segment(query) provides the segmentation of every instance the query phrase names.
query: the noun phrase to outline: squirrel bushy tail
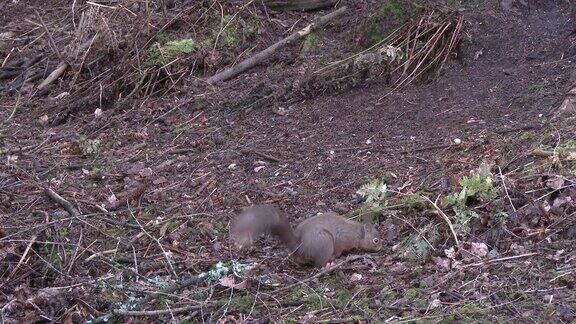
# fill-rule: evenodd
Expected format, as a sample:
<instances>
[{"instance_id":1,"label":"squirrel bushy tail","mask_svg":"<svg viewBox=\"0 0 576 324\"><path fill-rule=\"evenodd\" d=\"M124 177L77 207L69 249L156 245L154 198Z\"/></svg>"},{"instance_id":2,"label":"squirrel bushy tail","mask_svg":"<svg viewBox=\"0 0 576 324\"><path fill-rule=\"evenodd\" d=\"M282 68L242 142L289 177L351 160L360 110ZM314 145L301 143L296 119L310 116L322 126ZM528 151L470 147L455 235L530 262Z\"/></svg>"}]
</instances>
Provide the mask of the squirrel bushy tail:
<instances>
[{"instance_id":1,"label":"squirrel bushy tail","mask_svg":"<svg viewBox=\"0 0 576 324\"><path fill-rule=\"evenodd\" d=\"M262 235L266 234L270 234L277 237L292 249L297 245L297 240L292 227L286 218L276 206L272 205L254 205L249 207L244 208L240 214L231 221L230 228L230 238L237 247L242 249L251 247L255 241Z\"/></svg>"}]
</instances>

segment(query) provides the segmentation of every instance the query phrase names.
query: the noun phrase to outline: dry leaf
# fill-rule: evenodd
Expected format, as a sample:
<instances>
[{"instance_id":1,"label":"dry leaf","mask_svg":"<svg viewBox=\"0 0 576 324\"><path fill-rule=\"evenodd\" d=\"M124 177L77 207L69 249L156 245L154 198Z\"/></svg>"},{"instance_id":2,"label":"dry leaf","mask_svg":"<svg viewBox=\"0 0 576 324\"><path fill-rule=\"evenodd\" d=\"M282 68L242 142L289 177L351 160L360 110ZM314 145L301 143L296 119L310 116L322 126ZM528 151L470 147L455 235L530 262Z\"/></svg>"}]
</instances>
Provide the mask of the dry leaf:
<instances>
[{"instance_id":1,"label":"dry leaf","mask_svg":"<svg viewBox=\"0 0 576 324\"><path fill-rule=\"evenodd\" d=\"M148 167L149 168L145 168L139 171L139 175L143 177L148 177L152 175L153 173L152 169Z\"/></svg>"},{"instance_id":2,"label":"dry leaf","mask_svg":"<svg viewBox=\"0 0 576 324\"><path fill-rule=\"evenodd\" d=\"M439 308L437 307L441 306L441 301L438 299L434 299L430 304L429 308L432 309Z\"/></svg>"},{"instance_id":3,"label":"dry leaf","mask_svg":"<svg viewBox=\"0 0 576 324\"><path fill-rule=\"evenodd\" d=\"M471 242L471 253L478 257L482 258L486 256L488 252L488 248L486 244L484 243Z\"/></svg>"},{"instance_id":4,"label":"dry leaf","mask_svg":"<svg viewBox=\"0 0 576 324\"><path fill-rule=\"evenodd\" d=\"M39 123L41 126L45 126L47 125L49 121L49 118L46 114L42 116L39 119Z\"/></svg>"},{"instance_id":5,"label":"dry leaf","mask_svg":"<svg viewBox=\"0 0 576 324\"><path fill-rule=\"evenodd\" d=\"M154 180L153 179L153 184L156 185L158 185L166 182L168 180L164 177L162 176L158 178Z\"/></svg>"},{"instance_id":6,"label":"dry leaf","mask_svg":"<svg viewBox=\"0 0 576 324\"><path fill-rule=\"evenodd\" d=\"M245 290L246 288L246 281L243 281L239 283L235 283L234 277L230 276L225 276L219 279L219 284L225 287L237 289L241 290Z\"/></svg>"},{"instance_id":7,"label":"dry leaf","mask_svg":"<svg viewBox=\"0 0 576 324\"><path fill-rule=\"evenodd\" d=\"M432 257L432 261L444 271L448 271L451 270L451 260L447 258L437 257Z\"/></svg>"},{"instance_id":8,"label":"dry leaf","mask_svg":"<svg viewBox=\"0 0 576 324\"><path fill-rule=\"evenodd\" d=\"M361 281L363 277L362 275L358 273L355 273L351 275L350 280L351 283L355 283Z\"/></svg>"},{"instance_id":9,"label":"dry leaf","mask_svg":"<svg viewBox=\"0 0 576 324\"><path fill-rule=\"evenodd\" d=\"M18 156L16 155L7 155L6 162L7 165L15 165L18 159Z\"/></svg>"},{"instance_id":10,"label":"dry leaf","mask_svg":"<svg viewBox=\"0 0 576 324\"><path fill-rule=\"evenodd\" d=\"M546 182L546 186L552 189L557 190L563 187L565 182L564 178L560 177L554 177L556 178L548 179Z\"/></svg>"},{"instance_id":11,"label":"dry leaf","mask_svg":"<svg viewBox=\"0 0 576 324\"><path fill-rule=\"evenodd\" d=\"M118 200L116 196L113 194L108 197L107 198L108 203L112 204L116 202Z\"/></svg>"}]
</instances>

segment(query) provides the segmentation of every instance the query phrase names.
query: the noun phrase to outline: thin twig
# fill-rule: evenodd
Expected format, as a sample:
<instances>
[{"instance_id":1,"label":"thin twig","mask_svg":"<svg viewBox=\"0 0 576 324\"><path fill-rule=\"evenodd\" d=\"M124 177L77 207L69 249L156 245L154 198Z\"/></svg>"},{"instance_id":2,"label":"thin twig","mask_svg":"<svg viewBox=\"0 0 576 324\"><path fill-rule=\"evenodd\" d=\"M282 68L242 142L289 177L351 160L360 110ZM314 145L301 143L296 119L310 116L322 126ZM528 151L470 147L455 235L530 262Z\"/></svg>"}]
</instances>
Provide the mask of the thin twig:
<instances>
[{"instance_id":1,"label":"thin twig","mask_svg":"<svg viewBox=\"0 0 576 324\"><path fill-rule=\"evenodd\" d=\"M314 275L303 280L272 291L270 294L274 295L282 291L288 290L294 287L311 281L324 275L332 272L344 265L351 262L359 259L366 258L366 255L351 255L344 260L337 264L331 267L327 267Z\"/></svg>"},{"instance_id":2,"label":"thin twig","mask_svg":"<svg viewBox=\"0 0 576 324\"><path fill-rule=\"evenodd\" d=\"M44 188L45 192L51 199L59 204L73 217L78 217L81 215L80 214L74 206L51 189L49 188Z\"/></svg>"},{"instance_id":3,"label":"thin twig","mask_svg":"<svg viewBox=\"0 0 576 324\"><path fill-rule=\"evenodd\" d=\"M517 211L509 195L508 191L503 174L502 173L500 166L498 166L499 173L505 193L510 204L514 212L517 213Z\"/></svg>"},{"instance_id":4,"label":"thin twig","mask_svg":"<svg viewBox=\"0 0 576 324\"><path fill-rule=\"evenodd\" d=\"M478 266L487 265L503 261L505 261L523 258L532 256L540 254L537 252L533 252L535 253L528 253L520 255L507 257L504 257L496 259L488 260L472 264L464 265L463 268L474 267Z\"/></svg>"},{"instance_id":5,"label":"thin twig","mask_svg":"<svg viewBox=\"0 0 576 324\"><path fill-rule=\"evenodd\" d=\"M114 315L127 316L153 316L164 315L172 313L180 313L192 310L197 310L203 307L210 306L213 304L205 304L201 305L191 305L183 307L178 308L166 309L150 311L131 311L119 309L113 311ZM191 315L189 316L194 316L198 312L196 311Z\"/></svg>"},{"instance_id":6,"label":"thin twig","mask_svg":"<svg viewBox=\"0 0 576 324\"><path fill-rule=\"evenodd\" d=\"M159 238L154 238L144 227L137 218L132 211L130 213L131 215L138 225L143 233L155 242L156 242L162 252L163 255L167 262L169 267L172 274L175 278L178 278L178 276L171 261L170 256L164 248Z\"/></svg>"},{"instance_id":7,"label":"thin twig","mask_svg":"<svg viewBox=\"0 0 576 324\"><path fill-rule=\"evenodd\" d=\"M419 196L422 198L428 201L438 212L447 224L452 234L456 244L456 246L460 246L459 241L456 232L452 223L448 216L439 208L436 202L437 202L440 197L439 195L435 202L433 202L426 196Z\"/></svg>"}]
</instances>

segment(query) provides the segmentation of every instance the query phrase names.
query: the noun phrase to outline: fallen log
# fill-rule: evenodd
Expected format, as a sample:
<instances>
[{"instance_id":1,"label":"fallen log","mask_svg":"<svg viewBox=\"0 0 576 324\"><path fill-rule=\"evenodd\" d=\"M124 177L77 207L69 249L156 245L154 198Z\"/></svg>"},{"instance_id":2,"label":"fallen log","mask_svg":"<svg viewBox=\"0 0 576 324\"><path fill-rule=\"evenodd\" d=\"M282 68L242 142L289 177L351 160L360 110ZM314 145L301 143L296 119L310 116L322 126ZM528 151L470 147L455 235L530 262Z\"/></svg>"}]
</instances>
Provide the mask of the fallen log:
<instances>
[{"instance_id":1,"label":"fallen log","mask_svg":"<svg viewBox=\"0 0 576 324\"><path fill-rule=\"evenodd\" d=\"M263 2L265 6L273 10L282 11L303 11L319 9L330 7L330 6L334 6L337 2L336 0L264 0Z\"/></svg>"},{"instance_id":2,"label":"fallen log","mask_svg":"<svg viewBox=\"0 0 576 324\"><path fill-rule=\"evenodd\" d=\"M207 83L212 84L229 79L259 64L269 57L279 49L297 40L302 38L325 25L330 21L346 12L347 7L345 6L334 11L315 20L304 28L292 34L251 57L207 79L206 80Z\"/></svg>"}]
</instances>

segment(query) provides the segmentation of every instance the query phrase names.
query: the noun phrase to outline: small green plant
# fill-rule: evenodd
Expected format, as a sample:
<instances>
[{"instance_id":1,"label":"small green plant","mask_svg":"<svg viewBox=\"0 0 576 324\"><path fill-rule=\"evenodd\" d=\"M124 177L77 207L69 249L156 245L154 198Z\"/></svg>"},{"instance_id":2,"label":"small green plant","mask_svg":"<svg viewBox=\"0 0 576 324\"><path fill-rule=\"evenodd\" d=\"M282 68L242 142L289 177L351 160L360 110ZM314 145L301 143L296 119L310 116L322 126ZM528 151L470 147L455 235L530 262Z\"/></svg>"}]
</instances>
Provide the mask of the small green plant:
<instances>
[{"instance_id":1,"label":"small green plant","mask_svg":"<svg viewBox=\"0 0 576 324\"><path fill-rule=\"evenodd\" d=\"M68 228L62 228L58 229L58 236L62 238L64 238L68 237L69 232Z\"/></svg>"},{"instance_id":2,"label":"small green plant","mask_svg":"<svg viewBox=\"0 0 576 324\"><path fill-rule=\"evenodd\" d=\"M96 155L100 151L101 145L101 141L97 139L92 140L88 139L84 136L81 136L80 139L79 144L81 151L84 156L91 156Z\"/></svg>"},{"instance_id":3,"label":"small green plant","mask_svg":"<svg viewBox=\"0 0 576 324\"><path fill-rule=\"evenodd\" d=\"M414 233L403 239L398 250L399 256L416 263L423 263L427 261L431 255L432 247L439 241L440 237L437 227L431 224L429 224L418 232L420 233Z\"/></svg>"},{"instance_id":4,"label":"small green plant","mask_svg":"<svg viewBox=\"0 0 576 324\"><path fill-rule=\"evenodd\" d=\"M187 131L189 127L185 125L181 126L178 126L173 129L172 132L174 135L178 136L182 134Z\"/></svg>"},{"instance_id":5,"label":"small green plant","mask_svg":"<svg viewBox=\"0 0 576 324\"><path fill-rule=\"evenodd\" d=\"M243 42L253 39L259 32L259 27L257 23L249 23L238 17L236 18L230 15L225 15L222 20L220 26L214 28L212 38L215 40L219 33L218 41L221 48L232 48Z\"/></svg>"},{"instance_id":6,"label":"small green plant","mask_svg":"<svg viewBox=\"0 0 576 324\"><path fill-rule=\"evenodd\" d=\"M359 215L371 214L372 216L379 215L385 207L387 203L385 199L387 188L387 186L384 179L375 179L364 185L360 188L357 192L361 197L365 199L364 203L357 212L358 216Z\"/></svg>"},{"instance_id":7,"label":"small green plant","mask_svg":"<svg viewBox=\"0 0 576 324\"><path fill-rule=\"evenodd\" d=\"M192 39L183 39L179 40L168 41L164 43L157 42L151 45L150 50L149 48L148 56L145 62L145 65L150 67L153 66L160 67L165 65L177 58L181 56L195 52L198 48L196 41Z\"/></svg>"},{"instance_id":8,"label":"small green plant","mask_svg":"<svg viewBox=\"0 0 576 324\"><path fill-rule=\"evenodd\" d=\"M481 165L470 177L464 176L460 181L461 191L445 197L442 201L443 207L451 207L455 214L456 221L454 225L456 230L462 233L469 233L470 229L470 224L473 219L478 217L478 214L468 206L471 199L475 198L484 201L490 201L496 199L499 194L498 188L494 186L492 179L492 175L487 165Z\"/></svg>"}]
</instances>

